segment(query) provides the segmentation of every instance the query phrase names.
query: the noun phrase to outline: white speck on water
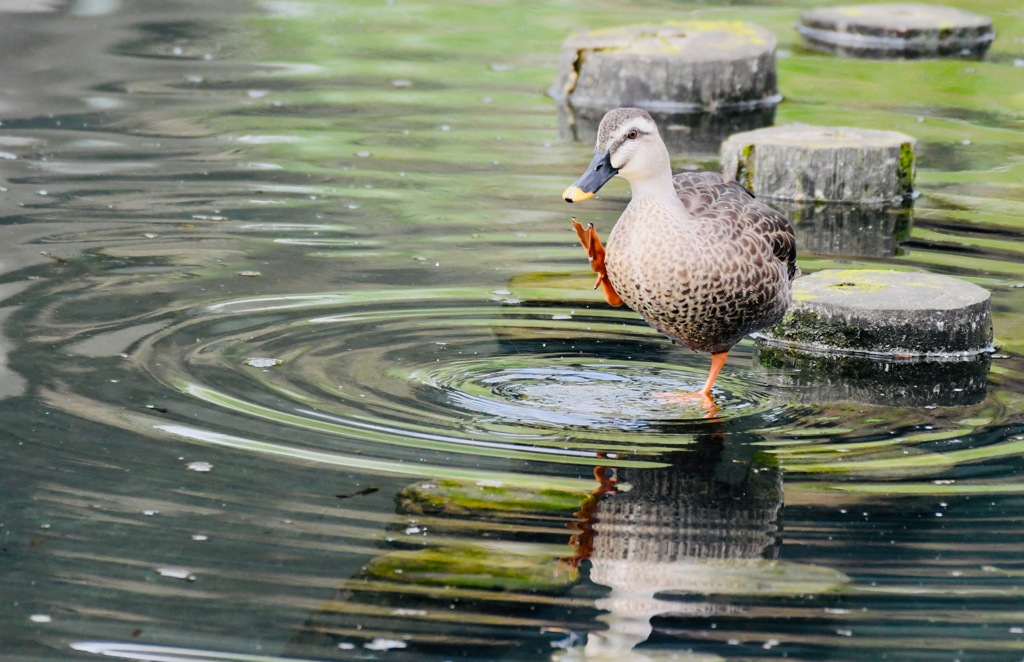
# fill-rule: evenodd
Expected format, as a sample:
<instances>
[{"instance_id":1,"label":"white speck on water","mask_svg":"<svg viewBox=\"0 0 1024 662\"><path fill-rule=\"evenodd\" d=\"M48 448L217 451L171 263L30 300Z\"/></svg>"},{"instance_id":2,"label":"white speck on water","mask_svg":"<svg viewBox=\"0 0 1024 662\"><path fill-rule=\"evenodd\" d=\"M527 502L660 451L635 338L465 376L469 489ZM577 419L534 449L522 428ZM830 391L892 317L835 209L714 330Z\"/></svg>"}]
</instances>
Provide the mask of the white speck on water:
<instances>
[{"instance_id":1,"label":"white speck on water","mask_svg":"<svg viewBox=\"0 0 1024 662\"><path fill-rule=\"evenodd\" d=\"M421 533L422 529L418 526L410 526L405 529L405 534L409 535L413 535Z\"/></svg>"},{"instance_id":2,"label":"white speck on water","mask_svg":"<svg viewBox=\"0 0 1024 662\"><path fill-rule=\"evenodd\" d=\"M391 614L395 616L422 616L427 614L427 611L422 609L415 609L400 608L392 610Z\"/></svg>"},{"instance_id":3,"label":"white speck on water","mask_svg":"<svg viewBox=\"0 0 1024 662\"><path fill-rule=\"evenodd\" d=\"M245 364L252 367L263 368L276 367L282 365L283 363L282 359L263 357L250 357L245 360Z\"/></svg>"},{"instance_id":4,"label":"white speck on water","mask_svg":"<svg viewBox=\"0 0 1024 662\"><path fill-rule=\"evenodd\" d=\"M762 646L765 650L769 650L774 647L779 645L780 641L776 639L769 639Z\"/></svg>"},{"instance_id":5,"label":"white speck on water","mask_svg":"<svg viewBox=\"0 0 1024 662\"><path fill-rule=\"evenodd\" d=\"M37 623L48 623L52 622L52 617L47 614L33 614L29 617L31 621Z\"/></svg>"},{"instance_id":6,"label":"white speck on water","mask_svg":"<svg viewBox=\"0 0 1024 662\"><path fill-rule=\"evenodd\" d=\"M848 637L852 637L853 633L852 630L844 629L837 629L836 632L837 635Z\"/></svg>"},{"instance_id":7,"label":"white speck on water","mask_svg":"<svg viewBox=\"0 0 1024 662\"><path fill-rule=\"evenodd\" d=\"M365 649L377 651L385 651L393 649L403 649L407 647L407 643L401 640L381 638L375 638L372 640L364 644Z\"/></svg>"},{"instance_id":8,"label":"white speck on water","mask_svg":"<svg viewBox=\"0 0 1024 662\"><path fill-rule=\"evenodd\" d=\"M48 191L46 190L40 190L36 193L41 196L46 196L48 195Z\"/></svg>"},{"instance_id":9,"label":"white speck on water","mask_svg":"<svg viewBox=\"0 0 1024 662\"><path fill-rule=\"evenodd\" d=\"M160 511L153 509L143 510L143 515L148 516L153 516L158 515Z\"/></svg>"},{"instance_id":10,"label":"white speck on water","mask_svg":"<svg viewBox=\"0 0 1024 662\"><path fill-rule=\"evenodd\" d=\"M165 577L189 581L196 581L196 576L191 571L186 568L180 567L162 567L156 569L157 573Z\"/></svg>"},{"instance_id":11,"label":"white speck on water","mask_svg":"<svg viewBox=\"0 0 1024 662\"><path fill-rule=\"evenodd\" d=\"M214 466L211 463L203 461L195 461L187 464L186 467L189 470L197 472L210 472Z\"/></svg>"},{"instance_id":12,"label":"white speck on water","mask_svg":"<svg viewBox=\"0 0 1024 662\"><path fill-rule=\"evenodd\" d=\"M191 537L192 540L197 541L208 541L209 539L208 535L202 534L193 534Z\"/></svg>"},{"instance_id":13,"label":"white speck on water","mask_svg":"<svg viewBox=\"0 0 1024 662\"><path fill-rule=\"evenodd\" d=\"M352 643L348 642L341 642L336 646L342 650L354 650L356 646Z\"/></svg>"}]
</instances>

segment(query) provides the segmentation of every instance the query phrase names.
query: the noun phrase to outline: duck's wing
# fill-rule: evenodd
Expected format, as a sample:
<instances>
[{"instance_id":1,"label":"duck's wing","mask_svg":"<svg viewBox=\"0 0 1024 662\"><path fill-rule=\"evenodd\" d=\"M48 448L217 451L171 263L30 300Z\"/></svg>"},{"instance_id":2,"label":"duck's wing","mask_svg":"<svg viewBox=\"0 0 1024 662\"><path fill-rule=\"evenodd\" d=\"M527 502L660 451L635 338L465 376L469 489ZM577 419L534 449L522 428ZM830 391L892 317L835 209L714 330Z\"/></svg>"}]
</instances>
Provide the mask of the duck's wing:
<instances>
[{"instance_id":1,"label":"duck's wing","mask_svg":"<svg viewBox=\"0 0 1024 662\"><path fill-rule=\"evenodd\" d=\"M714 219L724 232L729 225L735 231L750 230L771 245L773 255L786 266L791 280L797 275L796 256L796 240L792 225L784 215L755 198L753 194L734 179L712 172L685 172L674 175L673 182L677 195L693 218Z\"/></svg>"}]
</instances>

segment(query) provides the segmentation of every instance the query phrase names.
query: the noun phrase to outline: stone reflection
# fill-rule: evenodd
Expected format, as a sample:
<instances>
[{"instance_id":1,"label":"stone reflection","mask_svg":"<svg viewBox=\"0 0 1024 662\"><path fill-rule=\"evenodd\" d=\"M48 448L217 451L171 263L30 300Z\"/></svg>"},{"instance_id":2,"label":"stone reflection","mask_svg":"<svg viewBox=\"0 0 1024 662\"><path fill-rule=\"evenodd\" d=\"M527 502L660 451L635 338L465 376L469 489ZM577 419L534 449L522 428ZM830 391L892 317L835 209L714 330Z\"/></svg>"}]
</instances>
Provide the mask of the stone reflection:
<instances>
[{"instance_id":1,"label":"stone reflection","mask_svg":"<svg viewBox=\"0 0 1024 662\"><path fill-rule=\"evenodd\" d=\"M729 108L716 111L670 112L659 112L648 110L657 124L671 155L696 153L717 155L722 141L731 134L770 126L774 123L775 107L774 103L743 108ZM599 107L576 107L566 103L558 103L560 137L566 140L579 141L591 147L595 143L599 124L604 115L611 108Z\"/></svg>"},{"instance_id":2,"label":"stone reflection","mask_svg":"<svg viewBox=\"0 0 1024 662\"><path fill-rule=\"evenodd\" d=\"M789 218L794 225L801 254L832 255L863 257L885 257L897 254L900 243L909 239L912 225L912 201L896 205L799 202L773 199L766 202Z\"/></svg>"},{"instance_id":3,"label":"stone reflection","mask_svg":"<svg viewBox=\"0 0 1024 662\"><path fill-rule=\"evenodd\" d=\"M911 407L974 405L983 401L987 394L987 378L992 356L988 353L959 358L950 356L947 360L900 359L895 357L884 358L858 355L813 354L760 343L755 352L755 362L765 369L765 380L777 387L790 390L792 400L805 403L853 402L872 405Z\"/></svg>"},{"instance_id":4,"label":"stone reflection","mask_svg":"<svg viewBox=\"0 0 1024 662\"><path fill-rule=\"evenodd\" d=\"M582 567L588 560L590 580L611 589L610 594L597 600L595 605L606 612L597 618L607 629L589 633L586 642L554 659L634 659L632 651L652 634L651 618L664 615L709 616L735 612L742 607L697 599L693 596L802 594L826 591L847 580L842 574L828 569L789 563L778 559L782 541L783 475L767 454L755 452L750 442L718 429L698 436L692 449L676 455L672 466L661 470L635 470L600 467L595 474L600 484L581 509L578 530L572 541L577 551L570 561ZM658 659L657 651L644 649L639 659ZM625 482L631 486L627 492L619 488Z\"/></svg>"}]
</instances>

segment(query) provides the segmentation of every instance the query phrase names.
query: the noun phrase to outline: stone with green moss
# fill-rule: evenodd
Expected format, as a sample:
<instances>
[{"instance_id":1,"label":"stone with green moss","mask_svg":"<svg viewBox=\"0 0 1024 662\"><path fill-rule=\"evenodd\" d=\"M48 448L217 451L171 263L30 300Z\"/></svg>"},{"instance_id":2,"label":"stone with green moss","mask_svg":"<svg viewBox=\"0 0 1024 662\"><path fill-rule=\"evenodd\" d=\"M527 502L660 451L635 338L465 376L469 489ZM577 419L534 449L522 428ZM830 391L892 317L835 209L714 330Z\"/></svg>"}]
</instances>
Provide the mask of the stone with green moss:
<instances>
[{"instance_id":1,"label":"stone with green moss","mask_svg":"<svg viewBox=\"0 0 1024 662\"><path fill-rule=\"evenodd\" d=\"M983 56L995 38L993 23L990 18L958 8L924 4L898 3L884 3L815 8L803 13L797 28L808 45L819 50L848 57L877 58L964 57L974 58Z\"/></svg>"},{"instance_id":2,"label":"stone with green moss","mask_svg":"<svg viewBox=\"0 0 1024 662\"><path fill-rule=\"evenodd\" d=\"M618 106L636 106L663 112L691 112L776 104L778 100L776 65L776 37L770 30L748 22L724 20L686 20L653 25L635 25L587 32L569 37L563 44L558 80L549 90L550 95L577 108L586 107L606 109Z\"/></svg>"},{"instance_id":3,"label":"stone with green moss","mask_svg":"<svg viewBox=\"0 0 1024 662\"><path fill-rule=\"evenodd\" d=\"M915 139L901 132L872 130L853 127L829 127L802 125L791 125L763 128L731 135L721 146L720 158L723 171L739 181L756 195L763 198L810 202L898 203L912 196L916 172Z\"/></svg>"},{"instance_id":4,"label":"stone with green moss","mask_svg":"<svg viewBox=\"0 0 1024 662\"><path fill-rule=\"evenodd\" d=\"M523 487L490 483L447 480L419 481L401 490L396 497L400 512L412 514L437 514L465 516L471 514L517 515L543 513L562 513L569 517L579 506L588 493L554 489L532 489Z\"/></svg>"},{"instance_id":5,"label":"stone with green moss","mask_svg":"<svg viewBox=\"0 0 1024 662\"><path fill-rule=\"evenodd\" d=\"M433 586L449 586L458 588L525 592L553 592L576 583L573 574L560 569L560 560L567 552L568 546L501 542L472 544L448 545L412 550L399 550L388 552L370 561L364 569L366 576L386 581Z\"/></svg>"},{"instance_id":6,"label":"stone with green moss","mask_svg":"<svg viewBox=\"0 0 1024 662\"><path fill-rule=\"evenodd\" d=\"M801 351L858 353L907 358L914 357L959 358L991 351L993 332L989 291L974 284L951 277L915 271L853 270L824 270L795 280L792 306L781 321L760 334L766 341Z\"/></svg>"}]
</instances>

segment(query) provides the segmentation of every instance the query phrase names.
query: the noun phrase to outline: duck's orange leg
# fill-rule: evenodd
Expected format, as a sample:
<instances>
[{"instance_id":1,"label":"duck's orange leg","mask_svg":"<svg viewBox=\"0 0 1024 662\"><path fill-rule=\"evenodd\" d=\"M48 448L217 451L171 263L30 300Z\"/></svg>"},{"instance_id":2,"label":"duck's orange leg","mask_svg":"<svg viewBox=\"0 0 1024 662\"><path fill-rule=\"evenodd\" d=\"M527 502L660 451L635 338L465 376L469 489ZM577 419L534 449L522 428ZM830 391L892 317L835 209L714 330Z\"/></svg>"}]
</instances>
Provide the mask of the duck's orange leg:
<instances>
[{"instance_id":1,"label":"duck's orange leg","mask_svg":"<svg viewBox=\"0 0 1024 662\"><path fill-rule=\"evenodd\" d=\"M659 393L655 396L668 403L691 403L695 400L699 399L706 412L708 418L713 418L718 412L712 393L713 384L724 365L728 355L728 350L712 354L712 360L708 375L704 385L701 389L695 392L679 393Z\"/></svg>"},{"instance_id":2,"label":"duck's orange leg","mask_svg":"<svg viewBox=\"0 0 1024 662\"><path fill-rule=\"evenodd\" d=\"M605 266L605 251L597 232L592 223L588 223L586 228L573 216L572 223L582 245L587 251L591 267L598 275L595 288L601 287L606 301L613 306L621 306L623 302L608 278Z\"/></svg>"},{"instance_id":3,"label":"duck's orange leg","mask_svg":"<svg viewBox=\"0 0 1024 662\"><path fill-rule=\"evenodd\" d=\"M708 376L704 385L698 392L706 398L710 398L713 385L718 375L726 361L729 351L728 350L718 353L712 354L712 360Z\"/></svg>"}]
</instances>

